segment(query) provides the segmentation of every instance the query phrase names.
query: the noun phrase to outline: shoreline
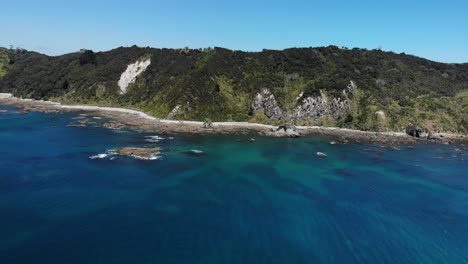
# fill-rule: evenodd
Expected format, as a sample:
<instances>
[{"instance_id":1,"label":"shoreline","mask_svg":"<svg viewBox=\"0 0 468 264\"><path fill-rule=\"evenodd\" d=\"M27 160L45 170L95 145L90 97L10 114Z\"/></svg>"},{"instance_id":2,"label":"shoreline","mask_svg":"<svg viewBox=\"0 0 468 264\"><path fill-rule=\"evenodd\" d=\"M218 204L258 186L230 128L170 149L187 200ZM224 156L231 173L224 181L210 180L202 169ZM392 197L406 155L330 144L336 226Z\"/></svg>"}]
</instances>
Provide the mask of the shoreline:
<instances>
[{"instance_id":1,"label":"shoreline","mask_svg":"<svg viewBox=\"0 0 468 264\"><path fill-rule=\"evenodd\" d=\"M151 116L143 112L135 110L123 108L99 106L79 105L64 105L57 102L17 98L10 94L0 93L0 105L5 105L19 108L23 111L34 111L48 113L77 112L85 112L110 118L111 122L104 124L104 128L119 129L125 128L138 131L162 133L162 134L173 133L206 134L254 134L273 137L279 137L275 132L278 127L276 126L257 123L243 122L212 122L212 127L208 128L203 128L204 121L185 121L162 119ZM453 141L468 141L468 135L449 133L437 133L432 135L439 140L434 141L421 138L412 137L402 132L376 132L356 130L347 128L312 126L295 126L300 136L306 135L317 134L335 136L339 137L343 141L351 140L363 143L378 142L382 143L397 144L424 142L430 142L450 144Z\"/></svg>"}]
</instances>

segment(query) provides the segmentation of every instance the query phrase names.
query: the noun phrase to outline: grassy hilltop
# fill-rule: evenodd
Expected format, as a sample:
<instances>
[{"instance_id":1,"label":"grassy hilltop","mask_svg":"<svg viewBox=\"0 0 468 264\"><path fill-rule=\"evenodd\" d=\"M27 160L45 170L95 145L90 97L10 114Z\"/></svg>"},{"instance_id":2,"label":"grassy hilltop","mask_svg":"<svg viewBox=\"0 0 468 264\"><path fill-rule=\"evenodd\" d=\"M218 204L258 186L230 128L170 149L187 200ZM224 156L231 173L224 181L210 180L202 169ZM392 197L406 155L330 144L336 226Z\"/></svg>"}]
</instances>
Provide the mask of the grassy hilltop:
<instances>
[{"instance_id":1,"label":"grassy hilltop","mask_svg":"<svg viewBox=\"0 0 468 264\"><path fill-rule=\"evenodd\" d=\"M399 130L409 124L415 124L432 131L468 132L468 64L447 64L435 62L409 55L373 50L339 48L334 46L315 48L294 48L283 50L265 50L261 52L245 52L216 48L199 50L189 49L166 49L144 48L134 46L103 52L84 51L53 57L23 50L0 49L0 92L9 92L24 98L47 99L70 103L117 106L138 109L162 118L169 117L179 119L225 121L251 121L276 124L285 123L329 125L367 130ZM290 116L298 113L298 108L307 97L320 101L319 109L334 101L347 102L350 107L341 109L329 107L322 111L314 118L291 119ZM129 87L125 94L121 94L117 82L127 66L143 58L151 58L151 64ZM266 89L270 91L283 115L279 120L270 118L264 109L252 110L252 103L257 94ZM326 109L339 110L341 114L329 113Z\"/></svg>"}]
</instances>

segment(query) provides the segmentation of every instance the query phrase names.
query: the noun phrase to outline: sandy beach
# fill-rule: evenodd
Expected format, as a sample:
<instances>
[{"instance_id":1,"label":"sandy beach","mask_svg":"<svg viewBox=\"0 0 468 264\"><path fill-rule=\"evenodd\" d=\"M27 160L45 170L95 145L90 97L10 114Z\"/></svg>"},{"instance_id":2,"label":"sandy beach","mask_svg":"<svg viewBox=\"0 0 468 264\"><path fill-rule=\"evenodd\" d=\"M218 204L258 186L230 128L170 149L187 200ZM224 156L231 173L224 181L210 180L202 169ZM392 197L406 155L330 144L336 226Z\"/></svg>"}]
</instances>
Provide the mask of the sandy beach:
<instances>
[{"instance_id":1,"label":"sandy beach","mask_svg":"<svg viewBox=\"0 0 468 264\"><path fill-rule=\"evenodd\" d=\"M264 136L279 136L275 132L278 127L264 124L245 122L213 122L209 128L204 128L204 122L198 121L185 121L161 119L151 116L143 112L135 110L122 108L98 106L82 105L66 105L56 102L37 100L16 98L10 94L0 93L0 104L18 108L20 112L35 111L49 113L74 112L84 112L90 115L99 116L113 120L103 125L111 129L120 129L124 128L133 130L149 132L166 133L221 134L256 134ZM300 135L317 134L330 135L339 137L342 141L352 140L360 142L379 142L393 144L410 143L428 141L425 139L412 137L407 135L403 132L376 132L355 130L346 128L314 126L296 126L297 131ZM453 141L466 141L468 136L459 134L449 133L438 133L432 135L439 139L435 142L450 144Z\"/></svg>"}]
</instances>

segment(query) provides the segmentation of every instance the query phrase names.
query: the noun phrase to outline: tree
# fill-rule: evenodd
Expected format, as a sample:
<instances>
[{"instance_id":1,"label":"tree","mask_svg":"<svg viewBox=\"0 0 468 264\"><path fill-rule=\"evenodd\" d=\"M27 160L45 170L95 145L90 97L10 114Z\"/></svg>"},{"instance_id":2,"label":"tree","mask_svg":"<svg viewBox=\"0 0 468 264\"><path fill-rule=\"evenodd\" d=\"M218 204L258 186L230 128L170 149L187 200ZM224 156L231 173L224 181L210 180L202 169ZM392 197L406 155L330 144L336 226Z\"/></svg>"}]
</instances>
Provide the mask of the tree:
<instances>
[{"instance_id":1,"label":"tree","mask_svg":"<svg viewBox=\"0 0 468 264\"><path fill-rule=\"evenodd\" d=\"M86 50L82 52L79 61L80 59L80 65L91 64L97 65L96 57L95 53L91 50Z\"/></svg>"}]
</instances>

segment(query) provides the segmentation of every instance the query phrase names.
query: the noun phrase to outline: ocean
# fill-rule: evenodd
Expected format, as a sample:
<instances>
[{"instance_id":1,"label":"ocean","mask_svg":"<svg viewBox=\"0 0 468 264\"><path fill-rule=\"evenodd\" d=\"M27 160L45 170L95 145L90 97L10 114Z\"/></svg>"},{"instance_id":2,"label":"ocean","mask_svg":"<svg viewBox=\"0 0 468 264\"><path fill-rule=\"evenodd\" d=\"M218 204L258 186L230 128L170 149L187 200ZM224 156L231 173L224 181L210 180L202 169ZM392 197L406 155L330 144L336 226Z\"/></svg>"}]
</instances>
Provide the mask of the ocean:
<instances>
[{"instance_id":1,"label":"ocean","mask_svg":"<svg viewBox=\"0 0 468 264\"><path fill-rule=\"evenodd\" d=\"M33 112L19 115L14 108L0 107L9 111L0 115L0 263L241 263L468 263L468 148L460 144L446 145L428 144L402 145L396 149L375 144L329 144L333 138L323 136L309 136L296 139L230 135L167 135L106 129L99 126L104 120L74 113L48 114ZM151 161L113 155L109 150L126 146L163 148ZM85 127L66 126L85 117L98 124ZM318 157L317 152L327 153L327 157ZM201 150L201 155L190 150Z\"/></svg>"}]
</instances>

